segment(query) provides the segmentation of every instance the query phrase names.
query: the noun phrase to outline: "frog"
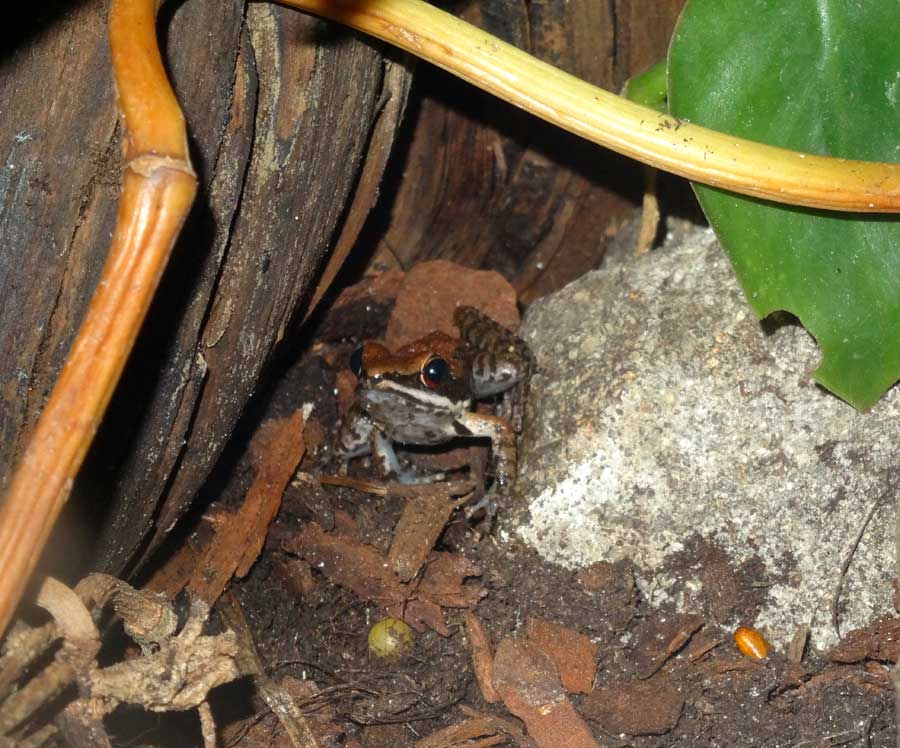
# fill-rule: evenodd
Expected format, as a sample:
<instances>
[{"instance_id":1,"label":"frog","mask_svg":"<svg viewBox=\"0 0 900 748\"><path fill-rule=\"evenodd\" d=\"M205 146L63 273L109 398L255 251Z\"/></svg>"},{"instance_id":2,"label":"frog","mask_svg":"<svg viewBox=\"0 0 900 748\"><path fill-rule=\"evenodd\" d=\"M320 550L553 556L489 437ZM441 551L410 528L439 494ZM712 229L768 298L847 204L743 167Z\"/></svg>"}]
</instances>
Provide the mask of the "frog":
<instances>
[{"instance_id":1,"label":"frog","mask_svg":"<svg viewBox=\"0 0 900 748\"><path fill-rule=\"evenodd\" d=\"M358 346L350 357L350 367L358 381L355 400L340 427L335 450L344 472L350 459L371 454L383 478L403 483L424 483L443 479L443 474L425 475L401 466L393 445L436 446L461 438L490 439L491 451L489 471L494 477L490 489L467 512L471 517L482 508L490 519L496 513L498 497L510 489L517 472L516 437L522 430L523 410L529 382L535 367L534 357L525 341L473 306L457 306L453 319L460 334L458 339L436 331L392 353L381 343L370 341ZM500 395L504 395L496 415L473 411L475 402Z\"/></svg>"}]
</instances>

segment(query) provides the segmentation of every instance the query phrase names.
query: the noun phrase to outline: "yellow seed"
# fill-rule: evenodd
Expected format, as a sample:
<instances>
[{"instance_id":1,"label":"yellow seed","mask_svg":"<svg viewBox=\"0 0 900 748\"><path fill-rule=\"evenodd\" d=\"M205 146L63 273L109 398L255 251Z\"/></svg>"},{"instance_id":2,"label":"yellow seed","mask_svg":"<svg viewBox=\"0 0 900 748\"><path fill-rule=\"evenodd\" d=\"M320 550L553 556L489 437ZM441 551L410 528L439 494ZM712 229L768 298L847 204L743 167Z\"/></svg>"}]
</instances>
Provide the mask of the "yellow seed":
<instances>
[{"instance_id":1,"label":"yellow seed","mask_svg":"<svg viewBox=\"0 0 900 748\"><path fill-rule=\"evenodd\" d=\"M766 640L759 631L745 626L740 626L734 633L734 640L736 645L740 652L749 657L760 660L766 658L769 646Z\"/></svg>"},{"instance_id":2,"label":"yellow seed","mask_svg":"<svg viewBox=\"0 0 900 748\"><path fill-rule=\"evenodd\" d=\"M371 627L368 637L368 645L370 653L375 657L384 658L392 658L404 656L412 647L414 640L412 631L408 625L401 620L389 617L381 620Z\"/></svg>"}]
</instances>

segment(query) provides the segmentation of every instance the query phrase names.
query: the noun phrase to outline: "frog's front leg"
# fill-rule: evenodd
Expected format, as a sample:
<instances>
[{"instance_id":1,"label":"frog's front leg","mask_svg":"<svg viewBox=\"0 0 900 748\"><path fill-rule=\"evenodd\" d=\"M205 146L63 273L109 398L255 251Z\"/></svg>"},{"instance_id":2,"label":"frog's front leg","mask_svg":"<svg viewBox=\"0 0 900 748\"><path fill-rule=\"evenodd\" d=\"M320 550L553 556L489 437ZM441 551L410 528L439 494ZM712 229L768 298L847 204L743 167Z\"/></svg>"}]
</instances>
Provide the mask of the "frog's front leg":
<instances>
[{"instance_id":1,"label":"frog's front leg","mask_svg":"<svg viewBox=\"0 0 900 748\"><path fill-rule=\"evenodd\" d=\"M334 457L341 462L340 473L346 474L347 466L350 459L366 455L370 453L370 438L375 428L374 424L365 411L355 403L347 413L341 424L334 450Z\"/></svg>"},{"instance_id":2,"label":"frog's front leg","mask_svg":"<svg viewBox=\"0 0 900 748\"><path fill-rule=\"evenodd\" d=\"M377 428L373 428L369 438L370 452L375 458L377 467L382 477L387 480L392 480L404 484L417 484L430 483L443 480L445 476L443 472L422 474L413 468L402 468L393 446L393 442L381 431Z\"/></svg>"},{"instance_id":3,"label":"frog's front leg","mask_svg":"<svg viewBox=\"0 0 900 748\"><path fill-rule=\"evenodd\" d=\"M397 457L392 442L374 423L363 409L354 404L348 412L341 426L335 448L335 458L341 461L340 472L346 474L349 460L371 454L382 477L405 484L430 482L443 479L443 473L422 475L411 469L403 469Z\"/></svg>"},{"instance_id":4,"label":"frog's front leg","mask_svg":"<svg viewBox=\"0 0 900 748\"><path fill-rule=\"evenodd\" d=\"M515 436L512 426L505 418L477 413L468 413L461 419L463 424L473 436L489 437L491 441L491 464L493 476L493 483L490 489L469 511L470 515L482 508L486 509L488 521L492 518L497 508L496 499L499 494L505 492L515 482L517 471L517 460Z\"/></svg>"}]
</instances>

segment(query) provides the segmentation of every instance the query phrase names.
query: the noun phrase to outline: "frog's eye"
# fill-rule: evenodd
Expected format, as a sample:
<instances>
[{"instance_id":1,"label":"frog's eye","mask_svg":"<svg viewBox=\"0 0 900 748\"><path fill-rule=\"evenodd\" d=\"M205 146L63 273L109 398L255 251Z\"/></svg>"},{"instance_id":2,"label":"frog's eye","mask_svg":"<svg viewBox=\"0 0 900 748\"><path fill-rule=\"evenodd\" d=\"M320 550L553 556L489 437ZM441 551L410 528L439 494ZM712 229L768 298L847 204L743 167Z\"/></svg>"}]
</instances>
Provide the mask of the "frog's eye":
<instances>
[{"instance_id":1,"label":"frog's eye","mask_svg":"<svg viewBox=\"0 0 900 748\"><path fill-rule=\"evenodd\" d=\"M436 389L447 379L450 374L450 367L447 361L437 356L431 356L422 368L420 375L422 383L431 389Z\"/></svg>"},{"instance_id":2,"label":"frog's eye","mask_svg":"<svg viewBox=\"0 0 900 748\"><path fill-rule=\"evenodd\" d=\"M362 361L363 345L358 345L351 354L349 364L352 371L358 379L361 375L363 370Z\"/></svg>"}]
</instances>

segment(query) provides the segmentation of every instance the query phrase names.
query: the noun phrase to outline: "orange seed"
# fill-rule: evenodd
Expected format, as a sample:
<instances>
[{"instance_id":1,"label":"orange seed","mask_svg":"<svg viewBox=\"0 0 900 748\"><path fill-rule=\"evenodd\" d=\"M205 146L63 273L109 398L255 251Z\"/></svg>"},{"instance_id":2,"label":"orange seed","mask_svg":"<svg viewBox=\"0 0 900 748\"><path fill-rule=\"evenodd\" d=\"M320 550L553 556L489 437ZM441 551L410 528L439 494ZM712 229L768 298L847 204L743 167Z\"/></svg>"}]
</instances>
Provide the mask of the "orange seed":
<instances>
[{"instance_id":1,"label":"orange seed","mask_svg":"<svg viewBox=\"0 0 900 748\"><path fill-rule=\"evenodd\" d=\"M746 656L758 660L765 659L768 653L769 644L759 631L745 626L740 626L734 633L733 637L736 645L740 652Z\"/></svg>"}]
</instances>

